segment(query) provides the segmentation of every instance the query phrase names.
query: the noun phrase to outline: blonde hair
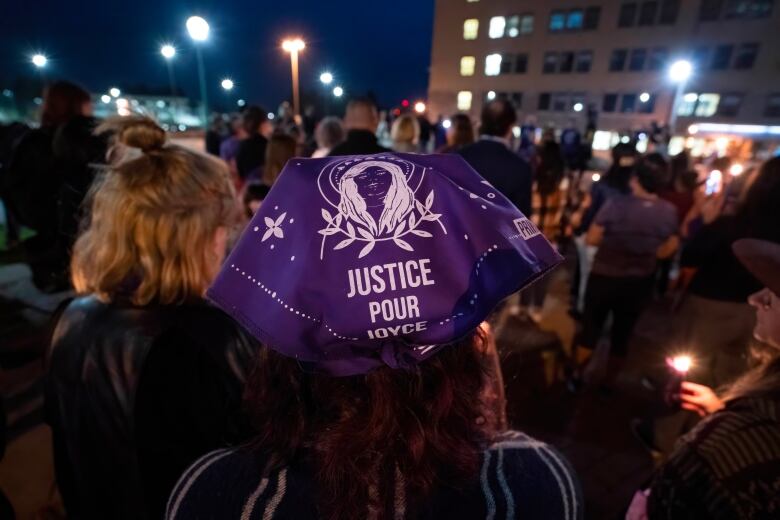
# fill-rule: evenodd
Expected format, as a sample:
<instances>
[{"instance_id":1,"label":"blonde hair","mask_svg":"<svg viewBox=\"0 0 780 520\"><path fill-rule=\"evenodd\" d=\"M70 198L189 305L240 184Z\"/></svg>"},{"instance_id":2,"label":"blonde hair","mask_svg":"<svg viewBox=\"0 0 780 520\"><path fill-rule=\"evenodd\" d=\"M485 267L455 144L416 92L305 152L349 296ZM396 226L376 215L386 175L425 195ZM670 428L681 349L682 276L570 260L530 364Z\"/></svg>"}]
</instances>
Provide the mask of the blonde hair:
<instances>
[{"instance_id":1,"label":"blonde hair","mask_svg":"<svg viewBox=\"0 0 780 520\"><path fill-rule=\"evenodd\" d=\"M418 144L420 135L420 126L416 118L412 115L407 113L402 115L394 121L391 130L391 138L394 143Z\"/></svg>"},{"instance_id":2,"label":"blonde hair","mask_svg":"<svg viewBox=\"0 0 780 520\"><path fill-rule=\"evenodd\" d=\"M109 155L113 163L106 173L96 181L90 193L91 208L89 225L75 243L71 267L73 285L79 293L93 293L103 301L111 301L118 295L126 295L134 305L178 303L201 296L216 275L220 258L213 245L217 229L235 224L239 214L235 193L226 166L219 161L197 152L166 142L166 133L151 119L139 116L109 120L98 128L98 132L115 131L115 143Z\"/></svg>"}]
</instances>

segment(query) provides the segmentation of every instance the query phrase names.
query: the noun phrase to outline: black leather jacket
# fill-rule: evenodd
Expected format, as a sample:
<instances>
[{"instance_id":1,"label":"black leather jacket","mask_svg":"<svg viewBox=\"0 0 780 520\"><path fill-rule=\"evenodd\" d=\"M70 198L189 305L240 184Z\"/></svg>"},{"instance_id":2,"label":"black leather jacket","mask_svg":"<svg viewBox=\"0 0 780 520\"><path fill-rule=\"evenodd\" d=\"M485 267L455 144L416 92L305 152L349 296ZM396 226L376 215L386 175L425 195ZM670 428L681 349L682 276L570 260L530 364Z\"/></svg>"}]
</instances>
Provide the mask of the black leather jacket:
<instances>
[{"instance_id":1,"label":"black leather jacket","mask_svg":"<svg viewBox=\"0 0 780 520\"><path fill-rule=\"evenodd\" d=\"M137 307L102 303L92 296L74 299L63 312L54 330L45 392L47 420L53 429L56 475L69 518L132 519L162 518L168 495L182 472L201 455L220 447L245 441L251 434L240 405L243 388L258 345L230 317L203 301L185 305Z\"/></svg>"}]
</instances>

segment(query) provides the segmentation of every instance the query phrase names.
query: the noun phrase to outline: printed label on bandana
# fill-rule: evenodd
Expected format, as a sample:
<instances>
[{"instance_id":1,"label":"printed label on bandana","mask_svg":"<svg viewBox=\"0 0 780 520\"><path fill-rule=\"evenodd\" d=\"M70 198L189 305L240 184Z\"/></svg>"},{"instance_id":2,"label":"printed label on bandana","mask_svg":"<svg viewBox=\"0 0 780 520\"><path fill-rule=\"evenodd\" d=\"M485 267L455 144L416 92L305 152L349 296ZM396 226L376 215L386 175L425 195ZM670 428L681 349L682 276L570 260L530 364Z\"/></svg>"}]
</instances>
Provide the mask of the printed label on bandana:
<instances>
[{"instance_id":1,"label":"printed label on bandana","mask_svg":"<svg viewBox=\"0 0 780 520\"><path fill-rule=\"evenodd\" d=\"M541 234L541 231L527 218L523 217L523 218L516 219L513 221L518 231L524 240L529 240L529 239Z\"/></svg>"}]
</instances>

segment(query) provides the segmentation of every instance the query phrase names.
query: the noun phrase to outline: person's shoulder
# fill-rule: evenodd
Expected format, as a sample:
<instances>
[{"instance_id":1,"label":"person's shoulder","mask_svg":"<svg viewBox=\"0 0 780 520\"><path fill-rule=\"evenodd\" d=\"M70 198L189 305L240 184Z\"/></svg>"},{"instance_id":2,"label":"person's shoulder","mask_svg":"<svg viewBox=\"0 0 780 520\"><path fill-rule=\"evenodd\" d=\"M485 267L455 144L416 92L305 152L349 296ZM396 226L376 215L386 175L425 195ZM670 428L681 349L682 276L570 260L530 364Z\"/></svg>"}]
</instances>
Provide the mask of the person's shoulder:
<instances>
[{"instance_id":1,"label":"person's shoulder","mask_svg":"<svg viewBox=\"0 0 780 520\"><path fill-rule=\"evenodd\" d=\"M493 482L497 482L497 489L511 497L517 504L522 503L532 518L555 518L576 519L582 517L583 507L579 479L568 461L558 450L547 444L520 432L512 431L503 434L484 454L481 476L484 491L494 488Z\"/></svg>"},{"instance_id":2,"label":"person's shoulder","mask_svg":"<svg viewBox=\"0 0 780 520\"><path fill-rule=\"evenodd\" d=\"M247 448L234 448L213 451L203 456L192 464L182 475L172 491L166 507L166 520L185 519L203 519L236 518L242 517L242 511L246 502L263 482L260 465L257 460Z\"/></svg>"},{"instance_id":3,"label":"person's shoulder","mask_svg":"<svg viewBox=\"0 0 780 520\"><path fill-rule=\"evenodd\" d=\"M238 345L245 346L250 346L256 343L240 324L222 310L206 301L202 300L171 307L166 330L167 334L179 335L195 346L201 345L209 349L217 347L220 351L224 348Z\"/></svg>"}]
</instances>

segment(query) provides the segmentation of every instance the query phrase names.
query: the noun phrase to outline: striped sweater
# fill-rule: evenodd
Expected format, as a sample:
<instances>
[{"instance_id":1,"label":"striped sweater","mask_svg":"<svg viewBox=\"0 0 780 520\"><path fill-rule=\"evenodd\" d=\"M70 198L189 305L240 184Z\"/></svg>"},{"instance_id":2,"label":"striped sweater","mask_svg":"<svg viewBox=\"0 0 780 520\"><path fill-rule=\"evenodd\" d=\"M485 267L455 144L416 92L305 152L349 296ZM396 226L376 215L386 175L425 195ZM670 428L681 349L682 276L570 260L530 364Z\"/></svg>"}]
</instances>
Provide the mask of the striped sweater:
<instances>
[{"instance_id":1,"label":"striped sweater","mask_svg":"<svg viewBox=\"0 0 780 520\"><path fill-rule=\"evenodd\" d=\"M705 419L691 432L681 439L671 457L659 470L652 484L648 501L648 513L650 519L780 519L780 394L761 398L744 398L728 403L726 408Z\"/></svg>"},{"instance_id":2,"label":"striped sweater","mask_svg":"<svg viewBox=\"0 0 780 520\"><path fill-rule=\"evenodd\" d=\"M547 445L518 432L510 432L483 453L479 475L464 489L438 489L426 505L412 514L406 511L403 485L396 484L393 517L398 520L406 518L429 519L480 519L493 520L514 519L577 520L583 518L582 498L577 477L563 456ZM182 476L169 499L166 515L167 520L200 519L234 519L238 520L305 519L318 518L311 474L289 466L263 479L259 461L245 449L221 449L207 454L193 464ZM367 511L366 518L373 516Z\"/></svg>"}]
</instances>

